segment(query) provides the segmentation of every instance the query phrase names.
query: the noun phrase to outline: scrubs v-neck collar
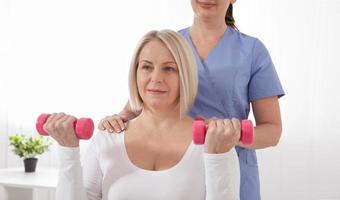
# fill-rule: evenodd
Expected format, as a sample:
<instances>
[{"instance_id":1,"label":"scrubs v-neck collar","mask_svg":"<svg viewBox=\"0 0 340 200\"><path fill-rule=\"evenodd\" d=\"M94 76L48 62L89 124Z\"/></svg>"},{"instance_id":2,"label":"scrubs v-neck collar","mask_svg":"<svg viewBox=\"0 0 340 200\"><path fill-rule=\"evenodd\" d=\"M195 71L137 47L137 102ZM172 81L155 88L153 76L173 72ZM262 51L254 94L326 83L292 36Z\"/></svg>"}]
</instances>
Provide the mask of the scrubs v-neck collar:
<instances>
[{"instance_id":1,"label":"scrubs v-neck collar","mask_svg":"<svg viewBox=\"0 0 340 200\"><path fill-rule=\"evenodd\" d=\"M233 28L227 27L227 28L224 32L222 36L221 36L216 44L210 51L206 57L205 59L201 59L191 37L190 32L190 28L189 26L186 30L185 28L185 36L186 36L189 43L192 48L194 54L197 58L196 61L202 62L199 64L205 65L205 63L209 61L210 57L214 57L213 56L216 50L218 50L220 46L229 34L231 34L231 29Z\"/></svg>"}]
</instances>

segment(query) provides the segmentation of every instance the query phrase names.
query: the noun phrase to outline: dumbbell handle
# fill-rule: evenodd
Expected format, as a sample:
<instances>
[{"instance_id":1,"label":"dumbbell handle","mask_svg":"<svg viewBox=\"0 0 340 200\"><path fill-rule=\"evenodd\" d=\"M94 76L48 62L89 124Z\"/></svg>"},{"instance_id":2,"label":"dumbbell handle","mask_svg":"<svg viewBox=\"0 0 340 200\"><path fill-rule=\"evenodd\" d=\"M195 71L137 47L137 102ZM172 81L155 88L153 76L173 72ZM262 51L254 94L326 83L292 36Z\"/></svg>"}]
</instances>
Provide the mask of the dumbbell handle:
<instances>
[{"instance_id":1,"label":"dumbbell handle","mask_svg":"<svg viewBox=\"0 0 340 200\"><path fill-rule=\"evenodd\" d=\"M88 139L92 137L94 129L94 124L92 120L93 119L87 118L79 118L81 119L77 119L74 123L74 127L76 135L79 139ZM49 118L50 114L42 114L37 118L36 125L36 129L40 135L47 136L48 136L48 134L43 128L44 125L48 118Z\"/></svg>"},{"instance_id":2,"label":"dumbbell handle","mask_svg":"<svg viewBox=\"0 0 340 200\"><path fill-rule=\"evenodd\" d=\"M194 144L204 144L207 129L207 125L201 120L195 120L192 126L192 136ZM240 141L244 144L252 144L254 139L254 130L253 125L251 120L241 120L241 134Z\"/></svg>"}]
</instances>

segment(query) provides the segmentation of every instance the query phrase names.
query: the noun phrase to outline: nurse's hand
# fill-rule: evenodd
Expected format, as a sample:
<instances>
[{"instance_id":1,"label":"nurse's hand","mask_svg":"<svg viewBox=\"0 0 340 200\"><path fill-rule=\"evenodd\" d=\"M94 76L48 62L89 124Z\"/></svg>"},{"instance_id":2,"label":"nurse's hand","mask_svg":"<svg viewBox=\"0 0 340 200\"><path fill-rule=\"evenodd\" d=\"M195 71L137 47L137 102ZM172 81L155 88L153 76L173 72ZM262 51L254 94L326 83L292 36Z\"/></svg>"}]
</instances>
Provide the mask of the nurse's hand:
<instances>
[{"instance_id":1,"label":"nurse's hand","mask_svg":"<svg viewBox=\"0 0 340 200\"><path fill-rule=\"evenodd\" d=\"M206 153L214 153L214 154L227 152L235 146L238 145L240 137L241 131L241 125L239 120L234 118L230 120L231 119L222 119L212 118L208 120L208 126L206 134L205 142L204 147Z\"/></svg>"},{"instance_id":2,"label":"nurse's hand","mask_svg":"<svg viewBox=\"0 0 340 200\"><path fill-rule=\"evenodd\" d=\"M79 145L79 140L76 136L74 128L74 122L78 119L70 115L66 115L65 113L53 113L47 120L43 127L44 130L53 138L57 141L59 145L66 147L78 147Z\"/></svg>"},{"instance_id":3,"label":"nurse's hand","mask_svg":"<svg viewBox=\"0 0 340 200\"><path fill-rule=\"evenodd\" d=\"M124 130L125 130L126 127L124 123L128 121L128 116L123 114L115 114L111 116L108 116L102 119L99 124L98 127L100 130L106 130L111 133L116 132L114 133L119 133Z\"/></svg>"}]
</instances>

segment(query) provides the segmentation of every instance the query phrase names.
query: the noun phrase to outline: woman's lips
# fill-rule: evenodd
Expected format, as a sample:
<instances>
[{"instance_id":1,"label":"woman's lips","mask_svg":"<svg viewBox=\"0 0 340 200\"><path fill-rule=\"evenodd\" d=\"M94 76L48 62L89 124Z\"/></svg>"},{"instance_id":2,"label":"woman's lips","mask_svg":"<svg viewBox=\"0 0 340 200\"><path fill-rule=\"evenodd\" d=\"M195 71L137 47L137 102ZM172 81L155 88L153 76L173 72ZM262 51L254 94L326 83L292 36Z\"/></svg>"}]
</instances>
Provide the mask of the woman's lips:
<instances>
[{"instance_id":1,"label":"woman's lips","mask_svg":"<svg viewBox=\"0 0 340 200\"><path fill-rule=\"evenodd\" d=\"M162 94L166 93L166 91L154 89L149 89L147 90L149 93L156 94Z\"/></svg>"},{"instance_id":2,"label":"woman's lips","mask_svg":"<svg viewBox=\"0 0 340 200\"><path fill-rule=\"evenodd\" d=\"M199 0L196 2L202 3L206 3L215 4L215 1L213 0Z\"/></svg>"},{"instance_id":3,"label":"woman's lips","mask_svg":"<svg viewBox=\"0 0 340 200\"><path fill-rule=\"evenodd\" d=\"M200 7L206 8L210 8L216 5L214 2L201 0L202 1L199 1L197 2Z\"/></svg>"}]
</instances>

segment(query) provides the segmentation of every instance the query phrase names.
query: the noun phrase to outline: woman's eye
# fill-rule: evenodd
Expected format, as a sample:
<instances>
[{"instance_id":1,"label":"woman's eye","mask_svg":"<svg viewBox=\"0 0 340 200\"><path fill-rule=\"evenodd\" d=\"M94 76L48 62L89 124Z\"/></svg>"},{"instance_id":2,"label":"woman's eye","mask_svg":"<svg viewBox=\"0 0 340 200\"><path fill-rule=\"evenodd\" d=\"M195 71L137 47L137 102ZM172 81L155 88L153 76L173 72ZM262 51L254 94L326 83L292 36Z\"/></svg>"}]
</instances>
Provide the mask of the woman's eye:
<instances>
[{"instance_id":1,"label":"woman's eye","mask_svg":"<svg viewBox=\"0 0 340 200\"><path fill-rule=\"evenodd\" d=\"M165 66L167 67L164 67L165 71L170 72L175 71L173 72L178 71L173 67L169 66Z\"/></svg>"},{"instance_id":2,"label":"woman's eye","mask_svg":"<svg viewBox=\"0 0 340 200\"><path fill-rule=\"evenodd\" d=\"M149 65L142 65L142 69L147 71L151 71L152 69L153 68Z\"/></svg>"}]
</instances>

